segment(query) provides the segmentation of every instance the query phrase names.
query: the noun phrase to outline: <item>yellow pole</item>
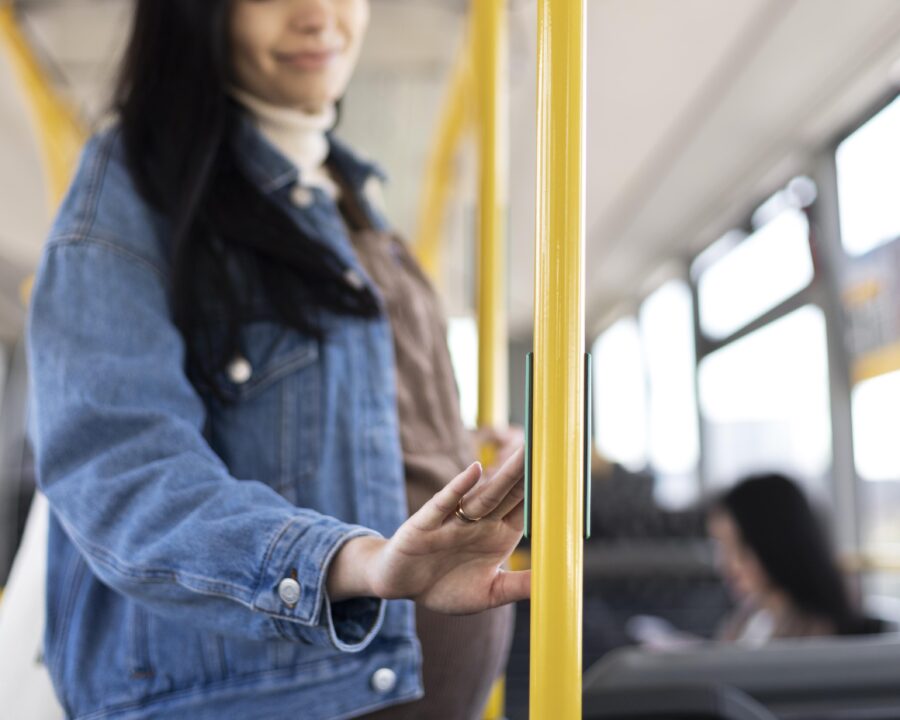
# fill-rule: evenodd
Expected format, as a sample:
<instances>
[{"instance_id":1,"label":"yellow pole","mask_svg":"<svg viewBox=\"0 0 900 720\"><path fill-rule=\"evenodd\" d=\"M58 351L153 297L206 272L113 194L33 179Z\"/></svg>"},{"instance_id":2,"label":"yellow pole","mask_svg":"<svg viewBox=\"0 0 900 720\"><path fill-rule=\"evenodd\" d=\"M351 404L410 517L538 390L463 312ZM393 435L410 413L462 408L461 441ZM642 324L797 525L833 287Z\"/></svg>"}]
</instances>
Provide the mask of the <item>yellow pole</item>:
<instances>
[{"instance_id":1,"label":"yellow pole","mask_svg":"<svg viewBox=\"0 0 900 720\"><path fill-rule=\"evenodd\" d=\"M55 94L48 79L19 28L11 1L0 2L0 48L5 47L9 58L29 101L34 120L37 126L50 208L53 213L61 201L70 181L85 134L74 114ZM20 299L26 307L29 303L34 276L28 275L19 288ZM0 601L3 595L4 588L0 587Z\"/></svg>"},{"instance_id":2,"label":"yellow pole","mask_svg":"<svg viewBox=\"0 0 900 720\"><path fill-rule=\"evenodd\" d=\"M472 0L473 56L472 68L477 91L479 160L479 246L477 272L477 307L479 336L478 367L478 427L505 427L508 423L508 345L505 302L506 298L506 224L508 201L508 126L506 62L507 34L506 0ZM495 720L503 717L505 689L502 678L495 684L484 716L485 720ZM494 448L486 444L481 450L481 459L486 467L494 463Z\"/></svg>"},{"instance_id":3,"label":"yellow pole","mask_svg":"<svg viewBox=\"0 0 900 720\"><path fill-rule=\"evenodd\" d=\"M435 141L427 167L419 219L418 235L414 247L414 253L425 271L435 284L439 282L439 270L446 211L451 191L455 159L463 138L471 121L471 97L473 92L471 66L472 45L470 37L461 49L455 65Z\"/></svg>"},{"instance_id":4,"label":"yellow pole","mask_svg":"<svg viewBox=\"0 0 900 720\"><path fill-rule=\"evenodd\" d=\"M538 36L538 177L535 273L535 342L533 407L532 570L530 713L532 720L581 720L584 423L584 281L583 162L584 140L584 0L539 0Z\"/></svg>"},{"instance_id":5,"label":"yellow pole","mask_svg":"<svg viewBox=\"0 0 900 720\"><path fill-rule=\"evenodd\" d=\"M475 65L478 99L480 170L478 296L479 359L478 388L478 426L503 427L508 423L506 301L506 237L508 165L507 161L508 127L506 64L506 0L473 0L475 36ZM492 457L483 457L486 464L491 464Z\"/></svg>"},{"instance_id":6,"label":"yellow pole","mask_svg":"<svg viewBox=\"0 0 900 720\"><path fill-rule=\"evenodd\" d=\"M0 46L4 46L21 87L27 98L38 134L47 186L49 205L53 213L67 189L79 154L85 138L85 133L75 114L55 93L49 80L19 27L11 3L0 3Z\"/></svg>"},{"instance_id":7,"label":"yellow pole","mask_svg":"<svg viewBox=\"0 0 900 720\"><path fill-rule=\"evenodd\" d=\"M0 2L0 46L6 49L8 57L29 105L38 136L45 178L49 212L55 212L67 189L86 135L75 112L56 94L51 83L20 29L11 2ZM28 306L34 277L30 275L21 285L19 291L22 304Z\"/></svg>"}]
</instances>

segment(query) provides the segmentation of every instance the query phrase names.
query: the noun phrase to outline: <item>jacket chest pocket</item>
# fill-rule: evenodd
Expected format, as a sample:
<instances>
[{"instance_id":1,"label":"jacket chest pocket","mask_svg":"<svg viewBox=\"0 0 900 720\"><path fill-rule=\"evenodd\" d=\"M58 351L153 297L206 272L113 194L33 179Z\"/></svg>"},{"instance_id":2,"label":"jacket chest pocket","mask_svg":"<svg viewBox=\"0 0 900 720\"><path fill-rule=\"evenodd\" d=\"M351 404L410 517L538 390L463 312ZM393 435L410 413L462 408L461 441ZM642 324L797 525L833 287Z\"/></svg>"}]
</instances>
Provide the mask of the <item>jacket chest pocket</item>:
<instances>
[{"instance_id":1,"label":"jacket chest pocket","mask_svg":"<svg viewBox=\"0 0 900 720\"><path fill-rule=\"evenodd\" d=\"M317 467L320 448L321 402L321 367L318 341L274 323L260 322L246 325L242 331L242 352L231 359L219 379L226 398L210 400L208 436L212 447L227 465L232 475L240 479L259 480L269 485L291 502L301 503Z\"/></svg>"}]
</instances>

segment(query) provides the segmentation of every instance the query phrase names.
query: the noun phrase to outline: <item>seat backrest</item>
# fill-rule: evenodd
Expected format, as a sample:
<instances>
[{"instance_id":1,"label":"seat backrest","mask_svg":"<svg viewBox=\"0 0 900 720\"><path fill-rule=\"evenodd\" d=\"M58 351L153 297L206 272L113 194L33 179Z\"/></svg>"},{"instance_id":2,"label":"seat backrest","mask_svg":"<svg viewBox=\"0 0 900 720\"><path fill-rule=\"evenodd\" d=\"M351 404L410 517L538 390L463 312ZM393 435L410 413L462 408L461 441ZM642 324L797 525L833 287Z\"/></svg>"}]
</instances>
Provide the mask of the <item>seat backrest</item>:
<instances>
[{"instance_id":1,"label":"seat backrest","mask_svg":"<svg viewBox=\"0 0 900 720\"><path fill-rule=\"evenodd\" d=\"M732 687L719 685L694 685L622 690L587 688L583 700L583 719L588 720L776 720L774 716L763 706L742 692Z\"/></svg>"},{"instance_id":2,"label":"seat backrest","mask_svg":"<svg viewBox=\"0 0 900 720\"><path fill-rule=\"evenodd\" d=\"M841 718L871 717L874 710L884 713L878 717L900 717L900 635L870 635L864 636L777 641L758 649L709 644L692 649L661 653L631 648L614 652L587 671L585 679L586 694L604 691L650 693L651 689L693 688L700 684L736 688L763 705L776 715L821 720L824 712L841 712Z\"/></svg>"}]
</instances>

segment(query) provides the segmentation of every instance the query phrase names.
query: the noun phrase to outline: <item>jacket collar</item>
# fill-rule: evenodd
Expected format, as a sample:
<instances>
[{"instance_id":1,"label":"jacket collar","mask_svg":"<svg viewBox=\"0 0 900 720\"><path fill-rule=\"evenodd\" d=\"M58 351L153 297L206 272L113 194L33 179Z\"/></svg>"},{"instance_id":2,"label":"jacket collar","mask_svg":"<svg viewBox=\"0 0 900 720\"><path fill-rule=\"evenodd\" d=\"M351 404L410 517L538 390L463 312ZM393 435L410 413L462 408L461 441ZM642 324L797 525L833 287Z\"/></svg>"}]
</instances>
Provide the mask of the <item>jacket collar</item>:
<instances>
[{"instance_id":1,"label":"jacket collar","mask_svg":"<svg viewBox=\"0 0 900 720\"><path fill-rule=\"evenodd\" d=\"M301 181L298 168L274 147L258 130L247 115L243 111L240 116L235 142L238 156L242 164L253 180L264 193L270 194ZM380 167L373 163L363 159L329 133L329 154L327 160L357 193L361 193L366 182L373 176L385 181L386 176Z\"/></svg>"}]
</instances>

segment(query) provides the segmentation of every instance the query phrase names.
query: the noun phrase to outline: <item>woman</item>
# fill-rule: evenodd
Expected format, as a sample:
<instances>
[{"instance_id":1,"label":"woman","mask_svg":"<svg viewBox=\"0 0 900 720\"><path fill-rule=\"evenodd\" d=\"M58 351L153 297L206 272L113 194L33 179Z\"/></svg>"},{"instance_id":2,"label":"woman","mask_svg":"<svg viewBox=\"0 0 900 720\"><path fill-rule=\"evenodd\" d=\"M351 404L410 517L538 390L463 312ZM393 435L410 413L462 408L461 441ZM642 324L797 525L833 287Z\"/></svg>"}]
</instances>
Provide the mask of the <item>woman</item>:
<instances>
[{"instance_id":1,"label":"woman","mask_svg":"<svg viewBox=\"0 0 900 720\"><path fill-rule=\"evenodd\" d=\"M52 507L48 577L46 660L59 697L73 718L347 718L390 707L382 717L475 718L506 658L512 603L529 595L530 576L500 569L522 535L522 451L493 473L483 474L459 417L438 302L414 262L362 190L377 181L377 171L328 135L357 58L368 20L369 0L140 0L118 90L116 126L92 139L49 238L34 289L29 325L35 451L39 479Z\"/></svg>"},{"instance_id":2,"label":"woman","mask_svg":"<svg viewBox=\"0 0 900 720\"><path fill-rule=\"evenodd\" d=\"M720 640L760 646L772 639L858 633L865 631L864 623L853 606L823 529L804 495L797 485L782 475L770 474L750 478L739 483L727 492L713 505L708 517L709 534L717 542L721 569L729 586L739 603L739 608L721 629Z\"/></svg>"}]
</instances>

